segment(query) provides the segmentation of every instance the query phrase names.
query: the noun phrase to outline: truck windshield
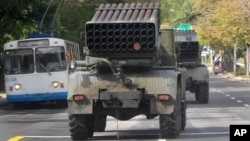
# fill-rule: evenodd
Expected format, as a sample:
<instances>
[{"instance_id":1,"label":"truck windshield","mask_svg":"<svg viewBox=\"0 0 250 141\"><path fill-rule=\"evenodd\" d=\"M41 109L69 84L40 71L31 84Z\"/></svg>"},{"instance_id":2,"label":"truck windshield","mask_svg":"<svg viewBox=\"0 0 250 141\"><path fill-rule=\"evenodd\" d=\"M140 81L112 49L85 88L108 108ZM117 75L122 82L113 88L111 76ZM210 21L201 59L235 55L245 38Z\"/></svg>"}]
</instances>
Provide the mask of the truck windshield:
<instances>
[{"instance_id":1,"label":"truck windshield","mask_svg":"<svg viewBox=\"0 0 250 141\"><path fill-rule=\"evenodd\" d=\"M39 47L41 48L36 48L35 52L36 64L36 70L38 73L42 73L46 72L50 73L51 72L62 71L66 70L66 66L65 51L63 47Z\"/></svg>"},{"instance_id":2,"label":"truck windshield","mask_svg":"<svg viewBox=\"0 0 250 141\"><path fill-rule=\"evenodd\" d=\"M8 74L22 74L33 73L34 71L34 63L33 50L31 49L15 49L13 50L6 50L5 53L5 73Z\"/></svg>"}]
</instances>

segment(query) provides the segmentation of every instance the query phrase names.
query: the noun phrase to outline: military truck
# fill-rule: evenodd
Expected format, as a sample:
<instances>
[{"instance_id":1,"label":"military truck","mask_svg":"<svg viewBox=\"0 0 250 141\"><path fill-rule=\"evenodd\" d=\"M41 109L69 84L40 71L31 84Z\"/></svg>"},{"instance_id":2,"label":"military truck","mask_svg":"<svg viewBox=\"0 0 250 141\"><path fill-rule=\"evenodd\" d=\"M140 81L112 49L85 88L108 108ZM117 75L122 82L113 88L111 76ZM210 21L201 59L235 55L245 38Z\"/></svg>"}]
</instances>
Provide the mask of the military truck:
<instances>
[{"instance_id":1,"label":"military truck","mask_svg":"<svg viewBox=\"0 0 250 141\"><path fill-rule=\"evenodd\" d=\"M178 67L185 68L186 68L187 72L186 73L186 90L188 90L193 93L195 93L195 99L200 103L204 103L202 104L208 103L209 99L209 73L207 68L205 65L201 64L201 54L198 37L196 32L193 30L175 30L175 43L177 53L177 57Z\"/></svg>"},{"instance_id":2,"label":"military truck","mask_svg":"<svg viewBox=\"0 0 250 141\"><path fill-rule=\"evenodd\" d=\"M144 114L148 120L159 116L159 122L161 138L176 138L179 134L181 130L184 130L186 123L186 88L185 69L181 69L177 67L175 50L174 45L174 30L163 26L160 30L160 4L156 3L127 3L123 4L101 4L97 9L92 19L85 24L84 36L86 41L85 53L86 57L84 61L78 61L75 65L72 62L72 67L82 71L77 71L70 76L68 98L69 129L72 140L80 140L93 137L93 132L101 132L105 131L107 116L111 116L119 120L128 120L138 115Z\"/></svg>"}]
</instances>

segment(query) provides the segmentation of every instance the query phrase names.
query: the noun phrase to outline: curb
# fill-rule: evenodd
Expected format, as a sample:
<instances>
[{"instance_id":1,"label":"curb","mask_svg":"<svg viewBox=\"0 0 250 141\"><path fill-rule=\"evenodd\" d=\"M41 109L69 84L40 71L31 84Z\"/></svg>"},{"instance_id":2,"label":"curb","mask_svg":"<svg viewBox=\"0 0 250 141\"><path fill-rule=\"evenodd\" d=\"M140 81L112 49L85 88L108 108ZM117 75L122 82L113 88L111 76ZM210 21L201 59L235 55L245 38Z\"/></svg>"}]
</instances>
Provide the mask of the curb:
<instances>
[{"instance_id":1,"label":"curb","mask_svg":"<svg viewBox=\"0 0 250 141\"><path fill-rule=\"evenodd\" d=\"M250 78L243 78L239 76L235 76L230 73L226 73L228 74L222 74L218 76L220 76L227 79L231 81L236 81L243 82L249 84L250 84Z\"/></svg>"}]
</instances>

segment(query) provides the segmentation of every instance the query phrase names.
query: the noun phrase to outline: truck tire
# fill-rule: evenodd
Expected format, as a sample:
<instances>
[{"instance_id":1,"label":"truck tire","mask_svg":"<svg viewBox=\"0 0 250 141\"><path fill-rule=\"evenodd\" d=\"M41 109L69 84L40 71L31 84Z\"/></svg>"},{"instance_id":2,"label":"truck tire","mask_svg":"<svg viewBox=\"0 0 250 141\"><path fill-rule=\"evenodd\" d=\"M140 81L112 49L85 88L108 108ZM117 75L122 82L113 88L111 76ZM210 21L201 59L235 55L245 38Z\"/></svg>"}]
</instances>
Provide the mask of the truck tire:
<instances>
[{"instance_id":1,"label":"truck tire","mask_svg":"<svg viewBox=\"0 0 250 141\"><path fill-rule=\"evenodd\" d=\"M106 115L103 115L95 117L95 127L94 131L99 132L104 132L106 127L106 122L107 116Z\"/></svg>"},{"instance_id":2,"label":"truck tire","mask_svg":"<svg viewBox=\"0 0 250 141\"><path fill-rule=\"evenodd\" d=\"M84 140L88 138L93 137L94 130L93 127L94 127L94 123L93 116L91 115L70 115L69 118L69 125L70 129L69 129L72 140Z\"/></svg>"},{"instance_id":3,"label":"truck tire","mask_svg":"<svg viewBox=\"0 0 250 141\"><path fill-rule=\"evenodd\" d=\"M182 109L181 114L181 121L182 119L181 124L181 131L183 131L185 129L186 125L186 102L182 102L181 105L181 111Z\"/></svg>"},{"instance_id":4,"label":"truck tire","mask_svg":"<svg viewBox=\"0 0 250 141\"><path fill-rule=\"evenodd\" d=\"M177 91L177 97L175 102L174 103L174 112L169 115L167 114L161 114L159 117L160 133L162 138L167 138L165 139L172 138L176 138L179 134L181 129L182 117L181 119L182 114L181 109L182 111L181 104L181 98L180 94L181 90L180 91L180 87L178 84Z\"/></svg>"},{"instance_id":5,"label":"truck tire","mask_svg":"<svg viewBox=\"0 0 250 141\"><path fill-rule=\"evenodd\" d=\"M208 83L206 83L198 85L198 88L195 94L196 99L199 103L203 104L207 104L209 99L209 88Z\"/></svg>"}]
</instances>

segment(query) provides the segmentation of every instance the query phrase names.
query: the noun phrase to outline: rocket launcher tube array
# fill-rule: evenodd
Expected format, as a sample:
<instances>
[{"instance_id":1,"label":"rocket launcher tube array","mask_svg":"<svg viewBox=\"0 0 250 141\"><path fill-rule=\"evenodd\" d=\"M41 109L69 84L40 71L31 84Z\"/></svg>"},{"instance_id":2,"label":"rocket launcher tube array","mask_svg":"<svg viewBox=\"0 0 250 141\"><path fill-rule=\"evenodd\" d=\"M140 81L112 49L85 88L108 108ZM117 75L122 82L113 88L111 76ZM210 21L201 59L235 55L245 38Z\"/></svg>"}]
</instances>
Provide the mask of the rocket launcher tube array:
<instances>
[{"instance_id":1,"label":"rocket launcher tube array","mask_svg":"<svg viewBox=\"0 0 250 141\"><path fill-rule=\"evenodd\" d=\"M160 4L156 3L130 3L119 4L102 4L97 8L96 12L93 17L90 21L86 23L86 36L87 46L90 53L95 54L132 54L143 53L150 54L154 50L156 50L156 43L155 41L158 35L160 24ZM133 49L134 44L141 44L141 49L137 50Z\"/></svg>"}]
</instances>

